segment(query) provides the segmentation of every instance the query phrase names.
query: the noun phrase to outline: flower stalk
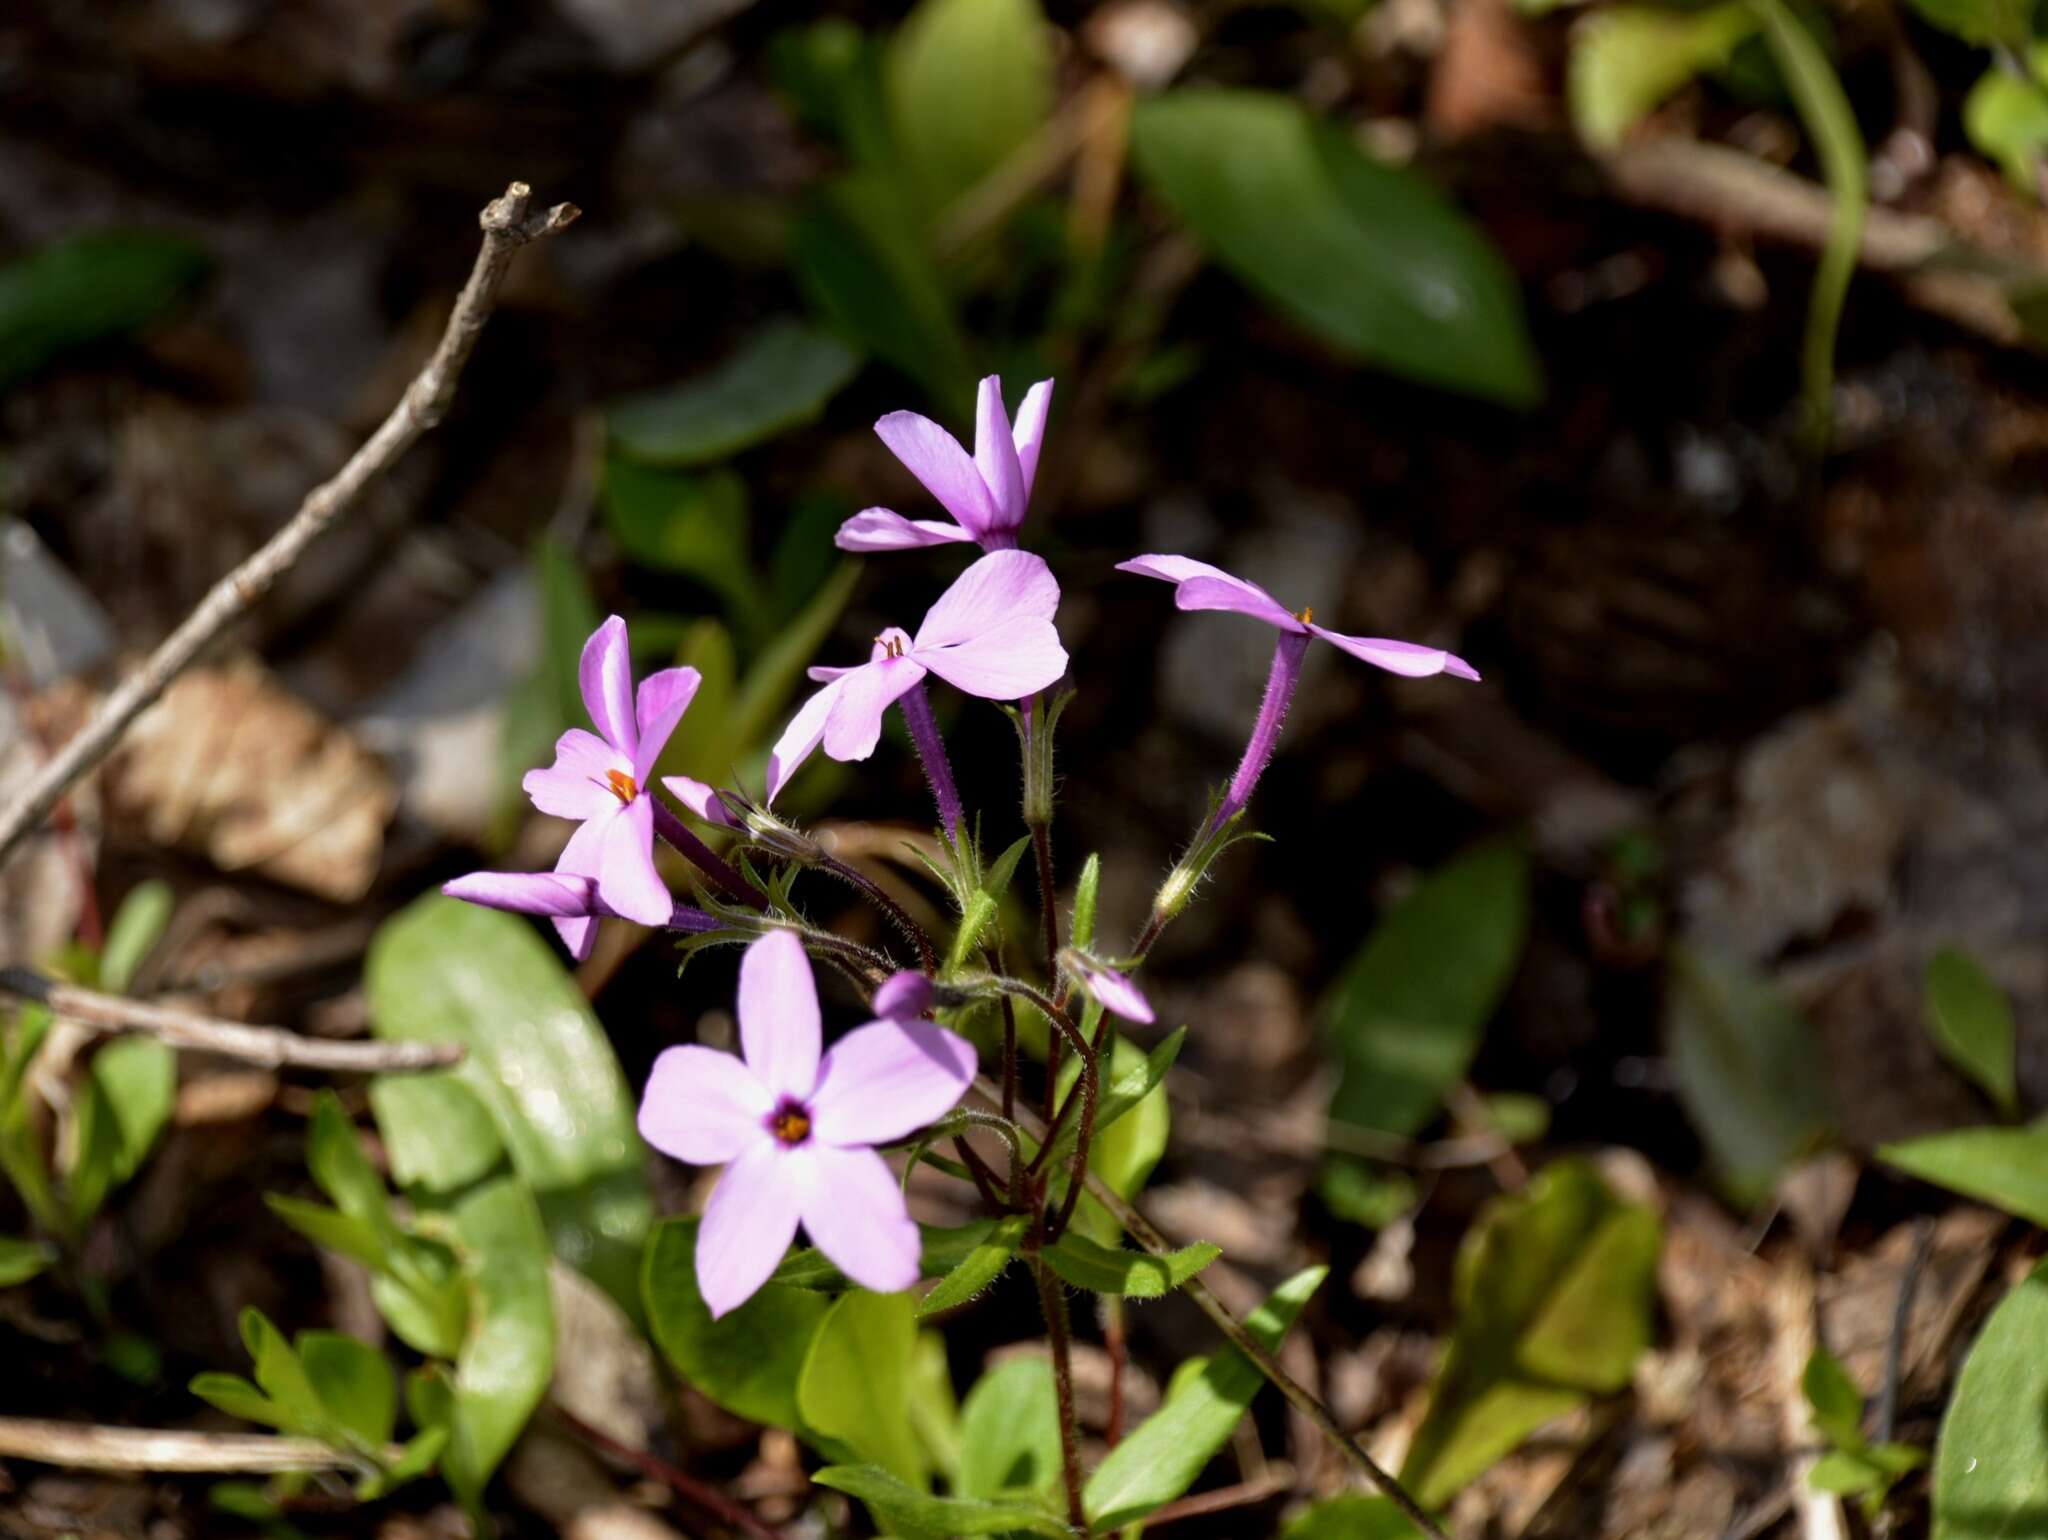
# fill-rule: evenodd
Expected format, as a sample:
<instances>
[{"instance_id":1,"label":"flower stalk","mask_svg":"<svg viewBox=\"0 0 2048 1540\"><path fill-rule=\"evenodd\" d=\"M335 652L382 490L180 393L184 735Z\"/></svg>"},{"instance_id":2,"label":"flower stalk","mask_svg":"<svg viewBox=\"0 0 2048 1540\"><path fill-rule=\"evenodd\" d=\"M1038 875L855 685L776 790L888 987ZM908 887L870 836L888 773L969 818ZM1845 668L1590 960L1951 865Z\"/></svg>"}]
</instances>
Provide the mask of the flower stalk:
<instances>
[{"instance_id":1,"label":"flower stalk","mask_svg":"<svg viewBox=\"0 0 2048 1540\"><path fill-rule=\"evenodd\" d=\"M945 749L927 693L920 681L900 698L898 703L930 786L947 842L956 850L959 846L963 809Z\"/></svg>"},{"instance_id":2,"label":"flower stalk","mask_svg":"<svg viewBox=\"0 0 2048 1540\"><path fill-rule=\"evenodd\" d=\"M1203 832L1205 836L1219 830L1247 806L1259 780L1272 757L1298 684L1310 636L1305 632L1279 632L1261 706L1241 760L1225 794L1211 814Z\"/></svg>"}]
</instances>

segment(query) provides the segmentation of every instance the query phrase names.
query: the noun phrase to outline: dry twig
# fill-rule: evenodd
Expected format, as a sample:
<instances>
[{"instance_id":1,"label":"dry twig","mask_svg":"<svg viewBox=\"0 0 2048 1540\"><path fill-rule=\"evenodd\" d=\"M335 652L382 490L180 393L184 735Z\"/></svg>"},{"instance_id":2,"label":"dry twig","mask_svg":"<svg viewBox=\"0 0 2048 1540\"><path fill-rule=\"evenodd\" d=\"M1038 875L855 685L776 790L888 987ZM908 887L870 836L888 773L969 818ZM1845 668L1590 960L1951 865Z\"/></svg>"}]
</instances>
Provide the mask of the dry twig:
<instances>
[{"instance_id":1,"label":"dry twig","mask_svg":"<svg viewBox=\"0 0 2048 1540\"><path fill-rule=\"evenodd\" d=\"M0 1417L0 1458L26 1460L73 1469L143 1472L268 1472L352 1468L359 1463L319 1440L267 1435L215 1434L175 1430L123 1428L27 1418Z\"/></svg>"},{"instance_id":2,"label":"dry twig","mask_svg":"<svg viewBox=\"0 0 2048 1540\"><path fill-rule=\"evenodd\" d=\"M128 999L54 981L23 967L0 968L0 991L43 1005L62 1018L107 1031L147 1033L180 1048L211 1053L272 1068L289 1065L347 1072L374 1073L447 1067L463 1058L462 1046L450 1043L335 1041L308 1037L281 1028L229 1022L178 1007Z\"/></svg>"},{"instance_id":3,"label":"dry twig","mask_svg":"<svg viewBox=\"0 0 2048 1540\"><path fill-rule=\"evenodd\" d=\"M460 374L493 307L515 252L527 242L560 231L579 215L576 206L564 203L530 216L531 188L517 181L481 212L483 244L435 351L387 418L335 476L309 493L293 517L254 554L223 578L157 649L104 700L90 722L46 762L15 801L0 812L0 866L29 831L49 815L68 789L112 751L132 722L213 642L250 610L307 549L365 490L447 413Z\"/></svg>"}]
</instances>

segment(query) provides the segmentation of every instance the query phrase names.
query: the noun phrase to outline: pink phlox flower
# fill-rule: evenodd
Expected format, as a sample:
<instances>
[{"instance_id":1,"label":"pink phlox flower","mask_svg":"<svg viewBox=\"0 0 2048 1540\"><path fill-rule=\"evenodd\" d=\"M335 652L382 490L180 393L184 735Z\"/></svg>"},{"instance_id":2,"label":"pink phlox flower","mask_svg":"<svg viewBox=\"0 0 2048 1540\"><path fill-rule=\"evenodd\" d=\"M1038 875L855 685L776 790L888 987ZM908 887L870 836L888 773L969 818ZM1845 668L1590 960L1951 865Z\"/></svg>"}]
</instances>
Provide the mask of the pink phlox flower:
<instances>
[{"instance_id":1,"label":"pink phlox flower","mask_svg":"<svg viewBox=\"0 0 2048 1540\"><path fill-rule=\"evenodd\" d=\"M901 411L882 417L875 426L878 436L957 522L910 520L884 507L869 507L846 521L836 535L836 545L849 551L880 552L959 542L979 543L987 551L1014 548L1034 481L1053 388L1051 378L1032 385L1020 405L1014 428L1006 416L999 377L991 374L979 383L974 456L940 425L916 413Z\"/></svg>"},{"instance_id":2,"label":"pink phlox flower","mask_svg":"<svg viewBox=\"0 0 2048 1540\"><path fill-rule=\"evenodd\" d=\"M931 1012L937 1001L937 993L931 978L923 973L911 970L901 970L891 975L874 993L872 1007L878 1017L893 1020L911 1020L922 1017Z\"/></svg>"},{"instance_id":3,"label":"pink phlox flower","mask_svg":"<svg viewBox=\"0 0 2048 1540\"><path fill-rule=\"evenodd\" d=\"M514 873L485 871L466 874L442 885L443 895L489 908L556 919L590 919L618 916L599 894L594 879L558 873ZM694 907L675 902L662 925L669 930L700 934L720 928L722 922ZM575 953L578 962L586 958L595 929L586 929L583 947Z\"/></svg>"},{"instance_id":4,"label":"pink phlox flower","mask_svg":"<svg viewBox=\"0 0 2048 1540\"><path fill-rule=\"evenodd\" d=\"M967 568L928 612L914 637L892 627L875 639L869 662L853 668L811 668L810 677L826 684L799 709L770 753L765 792L770 803L793 772L822 744L829 757L843 761L862 760L873 754L885 709L933 673L968 694L995 700L1016 700L1052 685L1065 673L1068 661L1052 619L1061 597L1056 580L1042 558L1016 549L987 553Z\"/></svg>"},{"instance_id":5,"label":"pink phlox flower","mask_svg":"<svg viewBox=\"0 0 2048 1540\"><path fill-rule=\"evenodd\" d=\"M673 898L657 873L653 857L653 805L647 779L700 685L698 670L686 667L660 671L643 680L635 694L625 622L614 614L586 641L578 668L581 693L597 733L573 727L558 739L554 765L528 772L521 784L540 812L579 821L554 868L559 875L592 879L599 897L615 914L646 926L664 925L674 910ZM568 948L579 956L587 952L594 917L556 916L554 922Z\"/></svg>"},{"instance_id":6,"label":"pink phlox flower","mask_svg":"<svg viewBox=\"0 0 2048 1540\"><path fill-rule=\"evenodd\" d=\"M703 822L716 826L736 830L745 827L742 818L736 814L716 788L688 776L662 777L662 783L681 804Z\"/></svg>"},{"instance_id":7,"label":"pink phlox flower","mask_svg":"<svg viewBox=\"0 0 2048 1540\"><path fill-rule=\"evenodd\" d=\"M1445 673L1476 682L1480 676L1470 665L1447 651L1396 640L1361 637L1335 632L1314 623L1312 608L1293 613L1262 588L1206 563L1177 555L1148 554L1118 564L1116 569L1176 584L1175 606L1183 610L1223 610L1249 615L1287 633L1317 637L1370 664L1409 677L1425 677Z\"/></svg>"},{"instance_id":8,"label":"pink phlox flower","mask_svg":"<svg viewBox=\"0 0 2048 1540\"><path fill-rule=\"evenodd\" d=\"M725 1166L706 1206L694 1258L700 1292L714 1319L743 1304L773 1274L801 1224L813 1243L856 1284L882 1293L908 1289L920 1277L920 1238L894 1174L874 1146L905 1137L949 1112L971 1084L977 1064L974 1049L957 1035L926 1021L878 1020L856 1028L820 1056L820 1014L812 971L798 939L788 931L773 931L749 945L741 961L737 1006L743 1058L695 1045L666 1049L655 1062L639 1114L639 1130L652 1146L688 1164Z\"/></svg>"},{"instance_id":9,"label":"pink phlox flower","mask_svg":"<svg viewBox=\"0 0 2048 1540\"><path fill-rule=\"evenodd\" d=\"M1061 967L1075 976L1085 991L1110 1013L1138 1023L1149 1024L1155 1020L1155 1014L1147 999L1128 975L1077 952L1066 952L1060 958Z\"/></svg>"}]
</instances>

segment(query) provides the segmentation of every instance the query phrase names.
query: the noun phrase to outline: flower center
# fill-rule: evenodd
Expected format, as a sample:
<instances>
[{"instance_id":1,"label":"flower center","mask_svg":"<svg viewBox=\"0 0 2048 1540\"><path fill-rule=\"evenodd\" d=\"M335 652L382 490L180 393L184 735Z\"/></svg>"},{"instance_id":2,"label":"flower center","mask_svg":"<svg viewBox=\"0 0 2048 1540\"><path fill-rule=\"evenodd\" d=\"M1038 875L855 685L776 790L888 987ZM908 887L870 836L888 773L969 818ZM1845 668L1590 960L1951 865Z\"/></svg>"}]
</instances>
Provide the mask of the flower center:
<instances>
[{"instance_id":1,"label":"flower center","mask_svg":"<svg viewBox=\"0 0 2048 1540\"><path fill-rule=\"evenodd\" d=\"M873 639L875 644L884 648L884 655L888 658L899 658L904 656L904 644L901 636L879 635Z\"/></svg>"},{"instance_id":2,"label":"flower center","mask_svg":"<svg viewBox=\"0 0 2048 1540\"><path fill-rule=\"evenodd\" d=\"M1314 620L1314 611L1313 606L1305 606L1303 610L1296 613L1296 618L1304 624L1312 624Z\"/></svg>"},{"instance_id":3,"label":"flower center","mask_svg":"<svg viewBox=\"0 0 2048 1540\"><path fill-rule=\"evenodd\" d=\"M629 804L637 797L639 789L636 781L630 773L615 768L606 772L606 780L611 791L618 797L622 804Z\"/></svg>"},{"instance_id":4,"label":"flower center","mask_svg":"<svg viewBox=\"0 0 2048 1540\"><path fill-rule=\"evenodd\" d=\"M768 1122L769 1129L780 1144L791 1147L802 1144L809 1136L812 1124L807 1108L793 1100L785 1100L775 1111Z\"/></svg>"}]
</instances>

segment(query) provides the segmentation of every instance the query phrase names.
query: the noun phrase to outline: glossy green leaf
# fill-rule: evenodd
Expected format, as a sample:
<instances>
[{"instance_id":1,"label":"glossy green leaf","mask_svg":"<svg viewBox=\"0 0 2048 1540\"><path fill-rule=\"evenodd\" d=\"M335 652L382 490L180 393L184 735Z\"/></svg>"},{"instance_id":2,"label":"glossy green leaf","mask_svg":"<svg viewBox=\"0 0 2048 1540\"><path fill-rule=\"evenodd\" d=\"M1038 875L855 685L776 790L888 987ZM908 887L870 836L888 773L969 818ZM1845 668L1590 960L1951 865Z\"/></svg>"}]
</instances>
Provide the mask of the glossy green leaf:
<instances>
[{"instance_id":1,"label":"glossy green leaf","mask_svg":"<svg viewBox=\"0 0 2048 1540\"><path fill-rule=\"evenodd\" d=\"M1690 11L1646 4L1610 6L1587 18L1575 32L1569 60L1567 96L1575 129L1588 147L1604 151L1617 147L1632 127L1701 72L1726 63L1734 49L1758 30L1758 19L1742 0Z\"/></svg>"},{"instance_id":2,"label":"glossy green leaf","mask_svg":"<svg viewBox=\"0 0 2048 1540\"><path fill-rule=\"evenodd\" d=\"M884 1468L872 1465L833 1465L817 1471L812 1479L817 1483L854 1496L868 1506L884 1530L905 1540L945 1540L949 1537L1024 1534L1069 1538L1073 1533L1051 1512L1034 1504L932 1496L920 1488L908 1485Z\"/></svg>"},{"instance_id":3,"label":"glossy green leaf","mask_svg":"<svg viewBox=\"0 0 2048 1540\"><path fill-rule=\"evenodd\" d=\"M860 358L838 338L783 319L760 329L735 355L706 376L616 403L605 414L614 442L632 458L667 467L687 468L716 462L817 417L831 397L852 379Z\"/></svg>"},{"instance_id":4,"label":"glossy green leaf","mask_svg":"<svg viewBox=\"0 0 2048 1540\"><path fill-rule=\"evenodd\" d=\"M1936 1445L1933 1479L1933 1540L2013 1540L2048 1533L2048 1398L2048 1356L2041 1349L2048 1336L2048 1266L2041 1266L2020 1283L1992 1313L1972 1347L1955 1384Z\"/></svg>"},{"instance_id":5,"label":"glossy green leaf","mask_svg":"<svg viewBox=\"0 0 2048 1540\"><path fill-rule=\"evenodd\" d=\"M1669 953L1670 975L1665 1005L1665 1034L1679 1096L1709 1150L1723 1183L1739 1203L1754 1204L1769 1191L1785 1166L1823 1139L1831 1120L1820 1075L1817 1046L1808 1024L1769 981L1743 961L1676 945Z\"/></svg>"},{"instance_id":6,"label":"glossy green leaf","mask_svg":"<svg viewBox=\"0 0 2048 1540\"><path fill-rule=\"evenodd\" d=\"M1925 990L1933 1039L1945 1058L1988 1094L2005 1117L2018 1114L2014 1054L2015 1031L2012 1010L2005 994L1971 955L1954 948L1943 948L1930 959L1925 972ZM2048 145L2048 97L2044 97L2043 143Z\"/></svg>"},{"instance_id":7,"label":"glossy green leaf","mask_svg":"<svg viewBox=\"0 0 2048 1540\"><path fill-rule=\"evenodd\" d=\"M1061 1482L1061 1443L1055 1384L1049 1360L1034 1355L1012 1358L988 1370L968 1393L962 1409L962 1455L959 1490L965 1498L992 1499L1015 1493L1051 1494Z\"/></svg>"},{"instance_id":8,"label":"glossy green leaf","mask_svg":"<svg viewBox=\"0 0 2048 1540\"><path fill-rule=\"evenodd\" d=\"M32 1280L57 1259L55 1249L44 1242L0 1236L0 1288L13 1287Z\"/></svg>"},{"instance_id":9,"label":"glossy green leaf","mask_svg":"<svg viewBox=\"0 0 2048 1540\"><path fill-rule=\"evenodd\" d=\"M139 883L123 900L108 925L99 960L98 987L114 994L126 994L140 965L159 940L171 918L175 904L173 889L159 878Z\"/></svg>"},{"instance_id":10,"label":"glossy green leaf","mask_svg":"<svg viewBox=\"0 0 2048 1540\"><path fill-rule=\"evenodd\" d=\"M1461 1245L1452 1285L1457 1321L1437 1376L1428 1412L1412 1443L1400 1477L1426 1508L1438 1508L1540 1426L1594 1395L1624 1388L1649 1338L1661 1228L1652 1210L1616 1198L1588 1165L1562 1160L1540 1171L1524 1193L1498 1198L1483 1211Z\"/></svg>"},{"instance_id":11,"label":"glossy green leaf","mask_svg":"<svg viewBox=\"0 0 2048 1540\"><path fill-rule=\"evenodd\" d=\"M1052 35L1036 0L920 0L891 41L885 63L886 98L897 154L906 165L926 212L937 212L990 174L1033 138L1050 118L1054 95Z\"/></svg>"},{"instance_id":12,"label":"glossy green leaf","mask_svg":"<svg viewBox=\"0 0 2048 1540\"><path fill-rule=\"evenodd\" d=\"M761 1424L794 1430L800 1426L796 1387L811 1344L832 1305L824 1295L770 1282L743 1304L714 1322L699 1292L693 1263L697 1219L664 1221L655 1228L647 1248L643 1277L645 1308L656 1343L682 1379L733 1414Z\"/></svg>"},{"instance_id":13,"label":"glossy green leaf","mask_svg":"<svg viewBox=\"0 0 2048 1540\"><path fill-rule=\"evenodd\" d=\"M914 1304L908 1294L880 1295L857 1289L834 1301L810 1342L797 1385L797 1408L805 1426L914 1486L923 1486L928 1475L924 1452L907 1415L916 1333Z\"/></svg>"},{"instance_id":14,"label":"glossy green leaf","mask_svg":"<svg viewBox=\"0 0 2048 1540\"><path fill-rule=\"evenodd\" d=\"M962 1456L961 1410L954 1392L946 1342L938 1331L927 1329L918 1331L909 1374L908 1418L935 1474L949 1489L957 1490Z\"/></svg>"},{"instance_id":15,"label":"glossy green leaf","mask_svg":"<svg viewBox=\"0 0 2048 1540\"><path fill-rule=\"evenodd\" d=\"M2036 1225L2048 1228L2048 1127L2036 1126L2024 1128L1985 1127L1956 1130L1879 1147L1878 1159L1914 1177L1982 1201Z\"/></svg>"},{"instance_id":16,"label":"glossy green leaf","mask_svg":"<svg viewBox=\"0 0 2048 1540\"><path fill-rule=\"evenodd\" d=\"M314 1330L301 1333L295 1342L299 1359L327 1416L358 1448L380 1454L395 1430L398 1397L396 1377L383 1353L366 1343L340 1333Z\"/></svg>"},{"instance_id":17,"label":"glossy green leaf","mask_svg":"<svg viewBox=\"0 0 2048 1540\"><path fill-rule=\"evenodd\" d=\"M1409 378L1518 407L1534 405L1543 395L1540 368L1525 329L1516 280L1488 239L1417 173L1368 160L1343 133L1288 97L1264 92L1182 89L1141 101L1132 120L1132 155L1138 172L1224 266L1340 352Z\"/></svg>"},{"instance_id":18,"label":"glossy green leaf","mask_svg":"<svg viewBox=\"0 0 2048 1540\"><path fill-rule=\"evenodd\" d=\"M610 1043L551 945L518 917L430 895L402 911L381 928L371 946L365 974L373 1031L381 1038L462 1043L468 1052L453 1074L488 1110L519 1177L533 1191L558 1256L601 1284L631 1312L639 1309L637 1275L641 1248L651 1219L645 1152L635 1127L632 1100Z\"/></svg>"},{"instance_id":19,"label":"glossy green leaf","mask_svg":"<svg viewBox=\"0 0 2048 1540\"><path fill-rule=\"evenodd\" d=\"M369 1097L394 1183L439 1194L460 1191L487 1176L505 1156L505 1150L488 1107L451 1071L382 1076L371 1082Z\"/></svg>"},{"instance_id":20,"label":"glossy green leaf","mask_svg":"<svg viewBox=\"0 0 2048 1540\"><path fill-rule=\"evenodd\" d=\"M1028 1222L1024 1216L1013 1216L983 1229L983 1238L949 1266L940 1265L949 1259L936 1256L928 1240L924 1255L924 1270L927 1275L940 1274L940 1281L919 1301L918 1314L923 1318L967 1303L990 1287L1014 1259Z\"/></svg>"},{"instance_id":21,"label":"glossy green leaf","mask_svg":"<svg viewBox=\"0 0 2048 1540\"><path fill-rule=\"evenodd\" d=\"M1529 865L1520 845L1502 840L1472 849L1432 872L1381 921L1332 987L1321 1008L1322 1032L1339 1057L1343 1073L1330 1110L1333 1120L1406 1137L1415 1134L1434 1117L1446 1091L1463 1079L1523 953L1527 928Z\"/></svg>"},{"instance_id":22,"label":"glossy green leaf","mask_svg":"<svg viewBox=\"0 0 2048 1540\"><path fill-rule=\"evenodd\" d=\"M1221 1254L1221 1248L1205 1241L1192 1244L1163 1257L1106 1246L1071 1231L1041 1253L1047 1263L1060 1278L1077 1289L1141 1300L1161 1297L1186 1283Z\"/></svg>"},{"instance_id":23,"label":"glossy green leaf","mask_svg":"<svg viewBox=\"0 0 2048 1540\"><path fill-rule=\"evenodd\" d=\"M210 264L204 249L182 236L146 231L100 231L69 236L40 247L0 268L0 389L18 382L70 349L133 333L156 319L191 291Z\"/></svg>"},{"instance_id":24,"label":"glossy green leaf","mask_svg":"<svg viewBox=\"0 0 2048 1540\"><path fill-rule=\"evenodd\" d=\"M1095 1530L1107 1530L1131 1523L1185 1493L1228 1440L1265 1380L1256 1366L1233 1347L1210 1359L1183 1363L1160 1407L1108 1454L1089 1479L1084 1492L1085 1509ZM1245 1323L1253 1339L1272 1351L1327 1275L1327 1267L1304 1270L1282 1284Z\"/></svg>"},{"instance_id":25,"label":"glossy green leaf","mask_svg":"<svg viewBox=\"0 0 2048 1540\"><path fill-rule=\"evenodd\" d=\"M1811 1408L1814 1424L1833 1445L1842 1449L1862 1449L1864 1441L1860 1431L1863 1409L1862 1394L1841 1364L1823 1345L1817 1343L1802 1374L1802 1388Z\"/></svg>"},{"instance_id":26,"label":"glossy green leaf","mask_svg":"<svg viewBox=\"0 0 2048 1540\"><path fill-rule=\"evenodd\" d=\"M1319 1503L1302 1513L1281 1532L1280 1540L1422 1540L1421 1532L1385 1497L1346 1496Z\"/></svg>"}]
</instances>

